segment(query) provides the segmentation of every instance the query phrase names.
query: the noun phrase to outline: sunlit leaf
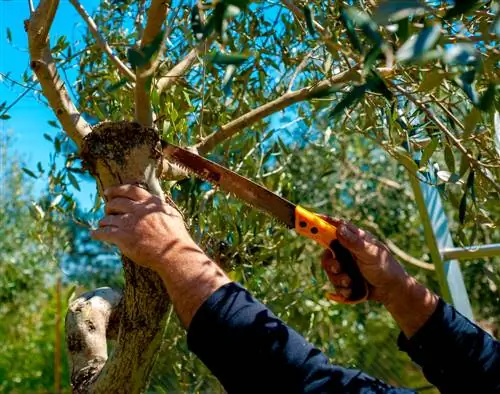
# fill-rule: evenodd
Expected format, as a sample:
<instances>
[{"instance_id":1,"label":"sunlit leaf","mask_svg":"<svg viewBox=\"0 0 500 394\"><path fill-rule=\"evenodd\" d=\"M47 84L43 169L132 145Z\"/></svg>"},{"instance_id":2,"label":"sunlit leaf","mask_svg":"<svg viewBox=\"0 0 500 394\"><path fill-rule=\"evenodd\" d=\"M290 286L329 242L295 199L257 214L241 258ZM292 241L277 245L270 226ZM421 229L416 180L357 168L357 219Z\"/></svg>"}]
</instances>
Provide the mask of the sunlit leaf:
<instances>
[{"instance_id":1,"label":"sunlit leaf","mask_svg":"<svg viewBox=\"0 0 500 394\"><path fill-rule=\"evenodd\" d=\"M384 25L398 21L416 15L422 15L426 12L427 8L425 4L418 0L386 0L378 5L373 15L373 19L376 23Z\"/></svg>"},{"instance_id":2,"label":"sunlit leaf","mask_svg":"<svg viewBox=\"0 0 500 394\"><path fill-rule=\"evenodd\" d=\"M40 220L44 218L45 214L44 210L42 209L40 205L33 201L29 206L29 211L32 217L36 220Z\"/></svg>"},{"instance_id":3,"label":"sunlit leaf","mask_svg":"<svg viewBox=\"0 0 500 394\"><path fill-rule=\"evenodd\" d=\"M58 205L61 201L63 197L63 195L61 194L59 194L54 197L55 198L51 201L50 206L50 207L54 207Z\"/></svg>"},{"instance_id":4,"label":"sunlit leaf","mask_svg":"<svg viewBox=\"0 0 500 394\"><path fill-rule=\"evenodd\" d=\"M431 50L437 42L441 34L441 25L437 23L427 28L426 28L419 33L412 36L400 47L396 53L396 60L403 62L407 62L421 60L427 52Z\"/></svg>"}]
</instances>

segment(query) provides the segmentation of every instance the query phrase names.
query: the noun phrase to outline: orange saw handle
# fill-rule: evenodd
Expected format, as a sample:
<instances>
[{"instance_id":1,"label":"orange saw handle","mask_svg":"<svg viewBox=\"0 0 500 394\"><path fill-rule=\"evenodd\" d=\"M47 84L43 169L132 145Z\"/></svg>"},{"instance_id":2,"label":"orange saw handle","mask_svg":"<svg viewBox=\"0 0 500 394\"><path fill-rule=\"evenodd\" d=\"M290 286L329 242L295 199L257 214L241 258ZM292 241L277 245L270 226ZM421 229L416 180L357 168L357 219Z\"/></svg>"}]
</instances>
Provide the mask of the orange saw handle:
<instances>
[{"instance_id":1,"label":"orange saw handle","mask_svg":"<svg viewBox=\"0 0 500 394\"><path fill-rule=\"evenodd\" d=\"M362 275L351 253L344 247L339 242L336 235L336 227L322 219L317 215L307 210L300 206L296 206L295 211L295 231L300 234L314 240L322 246L331 250L335 255L341 267L342 272L345 272L351 279L351 284L352 294L346 301L343 297L328 293L328 298L341 303L350 304L356 304L364 301L368 298L369 292L368 284Z\"/></svg>"}]
</instances>

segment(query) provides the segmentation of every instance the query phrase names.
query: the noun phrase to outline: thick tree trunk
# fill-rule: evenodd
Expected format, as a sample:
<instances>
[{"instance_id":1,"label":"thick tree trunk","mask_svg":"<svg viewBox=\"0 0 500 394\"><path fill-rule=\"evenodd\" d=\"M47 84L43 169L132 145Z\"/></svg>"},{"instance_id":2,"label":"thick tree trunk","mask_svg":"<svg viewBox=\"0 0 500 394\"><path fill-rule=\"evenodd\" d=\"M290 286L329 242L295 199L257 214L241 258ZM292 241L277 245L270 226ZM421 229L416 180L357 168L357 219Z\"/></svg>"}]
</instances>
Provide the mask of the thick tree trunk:
<instances>
[{"instance_id":1,"label":"thick tree trunk","mask_svg":"<svg viewBox=\"0 0 500 394\"><path fill-rule=\"evenodd\" d=\"M72 383L75 392L88 393L139 393L145 391L156 356L161 345L166 313L169 301L161 280L153 271L139 266L123 256L122 260L126 283L122 298L118 303L116 293L93 293L84 299L80 298L71 304L66 321L68 346L74 369L77 361L79 370L73 370ZM159 137L157 132L151 128L145 128L136 123L118 122L99 124L84 140L81 156L91 173L95 176L100 190L108 186L130 182L136 182L147 188L150 192L174 204L169 197L164 195L158 181L157 170L162 166L162 157ZM102 335L101 342L113 338L112 316L119 320L115 349L106 362L107 354L106 347L96 339L96 335ZM82 345L93 345L84 341L94 341L92 351L87 351L85 360L80 359L83 352ZM94 312L91 318L97 321L85 323L84 310L90 310ZM95 333L102 327L102 332Z\"/></svg>"}]
</instances>

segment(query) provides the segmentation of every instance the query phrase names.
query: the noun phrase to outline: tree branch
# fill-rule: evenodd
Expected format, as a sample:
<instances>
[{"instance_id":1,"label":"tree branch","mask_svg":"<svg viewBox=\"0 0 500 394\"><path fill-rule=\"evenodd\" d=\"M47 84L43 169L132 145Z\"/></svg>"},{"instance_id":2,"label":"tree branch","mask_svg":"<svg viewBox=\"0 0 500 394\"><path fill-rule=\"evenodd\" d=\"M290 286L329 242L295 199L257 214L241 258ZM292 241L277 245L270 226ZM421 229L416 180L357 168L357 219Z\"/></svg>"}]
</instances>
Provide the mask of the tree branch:
<instances>
[{"instance_id":1,"label":"tree branch","mask_svg":"<svg viewBox=\"0 0 500 394\"><path fill-rule=\"evenodd\" d=\"M91 132L91 127L81 116L71 99L57 70L56 65L50 51L50 47L48 35L49 31L59 4L59 0L41 0L37 8L30 18L26 23L26 30L28 35L30 59L31 59L30 65L40 82L44 94L62 126L71 139L80 147L85 136Z\"/></svg>"},{"instance_id":2,"label":"tree branch","mask_svg":"<svg viewBox=\"0 0 500 394\"><path fill-rule=\"evenodd\" d=\"M158 65L152 58L145 66L137 67L136 74L135 99L135 115L137 122L144 126L149 127L153 126L153 117L151 99L151 85L152 77ZM163 24L166 19L168 11L170 7L170 0L153 0L147 12L147 21L141 43L141 49L153 42L153 40L161 34ZM165 44L164 40L160 45L160 49L155 57L160 57Z\"/></svg>"},{"instance_id":3,"label":"tree branch","mask_svg":"<svg viewBox=\"0 0 500 394\"><path fill-rule=\"evenodd\" d=\"M96 41L103 51L108 55L110 59L117 67L124 76L133 81L135 81L135 74L114 54L111 48L103 37L98 30L96 23L79 2L78 0L70 0L71 3L84 20Z\"/></svg>"},{"instance_id":4,"label":"tree branch","mask_svg":"<svg viewBox=\"0 0 500 394\"><path fill-rule=\"evenodd\" d=\"M293 104L312 98L326 91L335 85L342 84L354 80L353 74L358 72L349 70L335 75L316 84L301 89L296 91L288 92L280 97L257 108L220 127L220 129L206 137L202 142L197 145L198 150L201 155L205 154L213 149L217 145L230 138L240 131L254 123Z\"/></svg>"},{"instance_id":5,"label":"tree branch","mask_svg":"<svg viewBox=\"0 0 500 394\"><path fill-rule=\"evenodd\" d=\"M380 240L388 247L393 254L397 256L400 260L404 262L418 267L424 269L428 270L435 271L435 267L434 264L425 262L410 255L401 249L391 240L382 236L380 236ZM380 228L375 222L366 222L362 225L368 229L380 235L381 233Z\"/></svg>"},{"instance_id":6,"label":"tree branch","mask_svg":"<svg viewBox=\"0 0 500 394\"><path fill-rule=\"evenodd\" d=\"M404 262L418 267L424 269L428 270L435 271L435 267L434 264L428 263L418 259L410 255L403 250L398 247L392 240L388 239L383 239L383 241L388 247L400 260Z\"/></svg>"},{"instance_id":7,"label":"tree branch","mask_svg":"<svg viewBox=\"0 0 500 394\"><path fill-rule=\"evenodd\" d=\"M99 374L106 363L108 357L107 346L107 341L117 338L121 311L122 292L105 287L83 294L70 304L66 318L66 337L71 367L71 384L74 393L85 393L90 385Z\"/></svg>"}]
</instances>

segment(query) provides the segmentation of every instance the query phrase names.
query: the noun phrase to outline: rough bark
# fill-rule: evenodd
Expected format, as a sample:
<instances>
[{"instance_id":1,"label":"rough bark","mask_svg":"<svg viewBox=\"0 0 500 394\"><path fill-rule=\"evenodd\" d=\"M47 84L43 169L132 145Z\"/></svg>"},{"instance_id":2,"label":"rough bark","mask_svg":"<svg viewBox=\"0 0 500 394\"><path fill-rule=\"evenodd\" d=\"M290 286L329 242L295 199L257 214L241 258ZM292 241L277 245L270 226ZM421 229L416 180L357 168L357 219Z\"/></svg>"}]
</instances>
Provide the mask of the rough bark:
<instances>
[{"instance_id":1,"label":"rough bark","mask_svg":"<svg viewBox=\"0 0 500 394\"><path fill-rule=\"evenodd\" d=\"M72 385L76 393L139 393L144 391L147 386L150 374L160 347L169 300L160 278L151 270L141 267L124 257L122 259L126 284L120 306L119 327L114 351L108 359L102 342L112 334L104 329L104 337L101 330L100 342L90 341L94 338L88 331L83 336L82 325L74 324L79 303L73 303L67 319L67 337L73 365ZM157 175L157 170L162 164L161 146L158 134L154 129L143 127L137 123L117 122L100 124L84 139L81 156L85 164L97 180L99 189L127 182L135 182L145 187L152 193L175 205L171 199L163 194ZM106 327L106 316L109 315L105 308L95 312L96 319L90 327ZM93 347L93 352L84 353L85 357L83 361L77 353L81 346ZM81 340L76 342L80 346L73 346L79 334Z\"/></svg>"},{"instance_id":2,"label":"rough bark","mask_svg":"<svg viewBox=\"0 0 500 394\"><path fill-rule=\"evenodd\" d=\"M107 349L108 341L116 339L121 311L122 292L105 287L82 294L70 304L66 317L66 341L70 357L72 386L75 393L89 392L90 384L99 374L108 359L108 353Z\"/></svg>"}]
</instances>

